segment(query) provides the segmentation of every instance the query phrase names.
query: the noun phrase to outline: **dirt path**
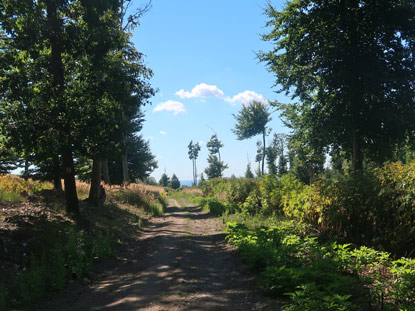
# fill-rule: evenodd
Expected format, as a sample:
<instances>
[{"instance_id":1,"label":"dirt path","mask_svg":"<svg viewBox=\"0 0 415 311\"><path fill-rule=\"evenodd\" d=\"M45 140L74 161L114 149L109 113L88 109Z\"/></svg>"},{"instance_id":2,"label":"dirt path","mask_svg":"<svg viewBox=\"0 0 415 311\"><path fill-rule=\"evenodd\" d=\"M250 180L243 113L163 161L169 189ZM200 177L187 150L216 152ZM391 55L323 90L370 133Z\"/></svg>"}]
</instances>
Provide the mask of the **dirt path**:
<instances>
[{"instance_id":1,"label":"dirt path","mask_svg":"<svg viewBox=\"0 0 415 311\"><path fill-rule=\"evenodd\" d=\"M154 219L144 230L143 234L135 246L106 273L96 282L92 285L67 294L67 297L54 304L47 310L68 310L89 311L96 310L113 311L136 310L161 311L161 310L172 311L199 310L203 311L226 310L258 310L262 309L261 305L255 295L246 276L239 273L235 259L224 242L224 236L218 223L196 207L180 207L176 200L170 199L169 206L165 215Z\"/></svg>"}]
</instances>

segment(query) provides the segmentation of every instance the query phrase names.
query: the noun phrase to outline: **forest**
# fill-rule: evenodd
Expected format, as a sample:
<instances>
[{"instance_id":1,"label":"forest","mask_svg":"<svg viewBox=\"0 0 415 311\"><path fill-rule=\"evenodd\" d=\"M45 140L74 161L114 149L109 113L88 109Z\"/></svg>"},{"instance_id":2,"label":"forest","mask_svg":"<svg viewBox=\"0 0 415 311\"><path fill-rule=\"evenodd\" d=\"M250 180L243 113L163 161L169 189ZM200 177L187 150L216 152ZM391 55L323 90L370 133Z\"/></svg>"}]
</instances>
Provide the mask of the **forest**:
<instances>
[{"instance_id":1,"label":"forest","mask_svg":"<svg viewBox=\"0 0 415 311\"><path fill-rule=\"evenodd\" d=\"M158 182L150 175L159 165L142 133L145 117L144 108L158 91L150 82L153 73L131 40L132 32L151 8L151 1L132 10L133 0L1 0L0 91L0 273L6 277L0 280L0 310L26 309L39 304L39 310L65 310L59 298L70 281L86 284L108 298L108 293L98 290L101 279L95 276L94 267L100 262L112 262L115 268L123 256L136 267L116 274L120 294L114 297L122 310L141 310L154 303L154 310L213 310L408 310L415 309L415 1L291 0L279 9L270 0L264 7L265 32L260 36L270 49L256 52L256 59L273 75L275 91L290 99L286 102L268 99L267 103L255 100L241 106L229 128L236 141L260 139L256 144L255 169L248 160L244 177L225 177L226 171L235 164L220 155L225 145L215 131L206 144L209 165L199 174L196 165L202 145L192 140L187 144L188 157L192 164L193 187L181 187L176 173L169 178L165 171ZM151 279L154 284L170 284L159 298L158 288L138 289L133 293L121 293L129 274L137 270L137 280ZM238 274L236 283L229 277L241 264L231 256L237 256L255 280L253 286ZM272 132L270 121L278 116L288 132ZM115 302L98 298L89 308L103 309ZM180 278L174 283L158 271L162 267ZM82 308L88 303L87 292L71 307ZM57 299L57 306L42 305L51 295ZM232 286L240 290L241 296L227 293ZM222 242L235 250L229 254L221 248ZM126 295L131 297L131 302L121 302ZM203 294L210 298L204 306ZM134 260L141 257L143 267Z\"/></svg>"}]
</instances>

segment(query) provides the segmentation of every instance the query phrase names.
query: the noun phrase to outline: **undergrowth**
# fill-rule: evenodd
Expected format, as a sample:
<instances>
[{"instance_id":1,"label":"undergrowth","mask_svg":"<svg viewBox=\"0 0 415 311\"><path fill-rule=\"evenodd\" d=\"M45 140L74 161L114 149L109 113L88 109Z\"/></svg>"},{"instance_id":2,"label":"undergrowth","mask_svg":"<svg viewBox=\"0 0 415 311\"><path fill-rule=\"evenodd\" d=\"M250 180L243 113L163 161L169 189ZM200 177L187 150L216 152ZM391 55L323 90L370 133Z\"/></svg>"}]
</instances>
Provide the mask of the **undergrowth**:
<instances>
[{"instance_id":1,"label":"undergrowth","mask_svg":"<svg viewBox=\"0 0 415 311\"><path fill-rule=\"evenodd\" d=\"M15 275L9 283L7 288L3 286L0 290L4 293L0 295L0 310L6 310L6 304L12 307L23 308L40 301L47 295L55 294L60 292L64 289L67 282L72 279L81 279L88 276L95 262L101 260L106 259L113 255L112 242L111 237L97 230L81 230L74 224L52 222L50 223L44 223L41 230L33 233L32 241L26 252L18 259L20 267Z\"/></svg>"},{"instance_id":2,"label":"undergrowth","mask_svg":"<svg viewBox=\"0 0 415 311\"><path fill-rule=\"evenodd\" d=\"M108 191L107 196L109 202L98 208L81 203L82 220L78 223L63 215L64 208L60 199L48 192L48 198L39 195L39 199L47 199L48 204L44 204L44 214L37 214L26 219L24 215L26 209L30 210L31 202L24 205L25 210L20 211L18 205L14 205L13 210L18 213L9 218L16 220L19 225L8 235L16 237L9 241L5 255L6 259L14 263L8 275L0 277L0 311L20 309L26 309L33 304L41 302L47 297L55 296L64 289L69 280L88 280L95 263L112 257L122 243L138 232L144 221L150 217L162 214L167 204L166 196L155 192L142 192L129 189L122 189L118 191ZM31 194L44 189L47 184L32 182L13 177L2 180L7 182L0 187L8 193L25 191ZM55 200L53 204L49 204L51 200Z\"/></svg>"},{"instance_id":3,"label":"undergrowth","mask_svg":"<svg viewBox=\"0 0 415 311\"><path fill-rule=\"evenodd\" d=\"M158 216L163 214L168 204L166 196L164 194L157 192L148 192L145 196L136 191L132 190L125 189L121 189L112 194L116 201L134 206L138 208L142 208L148 213L153 216Z\"/></svg>"},{"instance_id":4,"label":"undergrowth","mask_svg":"<svg viewBox=\"0 0 415 311\"><path fill-rule=\"evenodd\" d=\"M239 222L228 222L226 230L228 239L237 249L250 268L260 274L260 285L266 293L272 296L287 296L290 301L283 310L314 310L415 310L415 260L406 258L391 260L389 253L377 251L364 246L353 249L350 244L322 243L317 238L305 234L304 228L296 222L279 220L274 218L272 226L264 226L259 219L253 222L251 217L233 215L232 218L239 218Z\"/></svg>"},{"instance_id":5,"label":"undergrowth","mask_svg":"<svg viewBox=\"0 0 415 311\"><path fill-rule=\"evenodd\" d=\"M23 179L19 177L11 175L0 175L0 202L20 202L24 200L26 196L32 195L43 190L48 189L52 189L52 184L48 182L43 182L28 180Z\"/></svg>"}]
</instances>

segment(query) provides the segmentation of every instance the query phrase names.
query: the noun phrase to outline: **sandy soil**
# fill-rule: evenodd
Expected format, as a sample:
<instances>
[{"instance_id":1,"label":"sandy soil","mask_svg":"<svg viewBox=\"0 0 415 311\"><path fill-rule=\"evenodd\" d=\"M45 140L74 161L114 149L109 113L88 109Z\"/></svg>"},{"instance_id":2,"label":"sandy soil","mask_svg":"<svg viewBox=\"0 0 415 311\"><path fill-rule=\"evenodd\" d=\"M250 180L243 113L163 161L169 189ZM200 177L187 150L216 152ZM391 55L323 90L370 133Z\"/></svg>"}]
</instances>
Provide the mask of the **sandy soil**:
<instances>
[{"instance_id":1,"label":"sandy soil","mask_svg":"<svg viewBox=\"0 0 415 311\"><path fill-rule=\"evenodd\" d=\"M238 260L224 241L224 235L218 221L199 209L181 200L182 208L175 199L169 199L169 206L165 215L152 220L135 243L119 258L105 267L106 272L100 275L91 285L69 289L61 299L41 308L40 310L67 310L90 311L96 310L113 311L136 310L159 311L163 310L174 311L197 310L204 311L227 310L275 310L271 305L265 306L261 297L252 289L252 283L247 274L241 274Z\"/></svg>"}]
</instances>

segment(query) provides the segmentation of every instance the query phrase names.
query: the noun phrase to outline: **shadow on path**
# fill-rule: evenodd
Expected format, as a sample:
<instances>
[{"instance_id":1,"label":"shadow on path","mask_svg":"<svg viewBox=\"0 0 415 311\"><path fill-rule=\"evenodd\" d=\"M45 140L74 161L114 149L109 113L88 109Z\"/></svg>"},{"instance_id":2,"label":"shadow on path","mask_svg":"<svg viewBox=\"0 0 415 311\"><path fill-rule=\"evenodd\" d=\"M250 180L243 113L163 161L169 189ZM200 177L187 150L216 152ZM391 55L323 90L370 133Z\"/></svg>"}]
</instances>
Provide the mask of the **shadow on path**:
<instances>
[{"instance_id":1,"label":"shadow on path","mask_svg":"<svg viewBox=\"0 0 415 311\"><path fill-rule=\"evenodd\" d=\"M188 311L193 310L207 311L222 310L255 310L255 297L249 285L250 281L238 272L236 263L233 256L227 249L224 242L224 236L216 220L205 214L197 207L180 208L175 200L170 200L171 205L164 216L155 219L144 229L142 238L129 254L116 262L109 273L94 285L70 294L47 310L75 310L84 311L101 310L105 311L144 310Z\"/></svg>"}]
</instances>

